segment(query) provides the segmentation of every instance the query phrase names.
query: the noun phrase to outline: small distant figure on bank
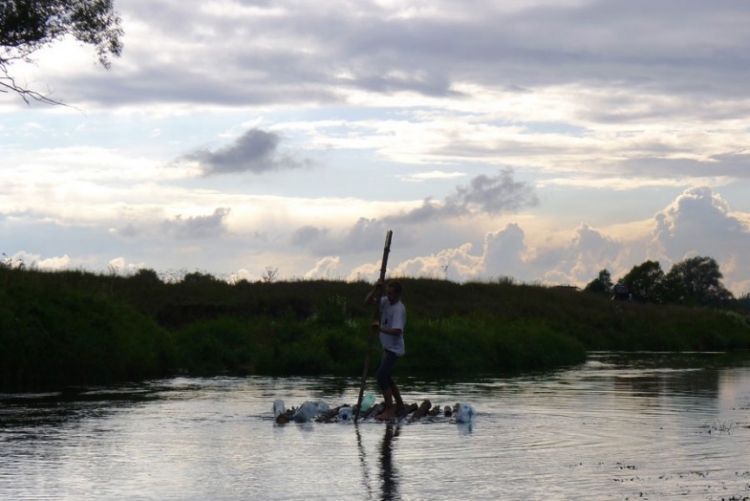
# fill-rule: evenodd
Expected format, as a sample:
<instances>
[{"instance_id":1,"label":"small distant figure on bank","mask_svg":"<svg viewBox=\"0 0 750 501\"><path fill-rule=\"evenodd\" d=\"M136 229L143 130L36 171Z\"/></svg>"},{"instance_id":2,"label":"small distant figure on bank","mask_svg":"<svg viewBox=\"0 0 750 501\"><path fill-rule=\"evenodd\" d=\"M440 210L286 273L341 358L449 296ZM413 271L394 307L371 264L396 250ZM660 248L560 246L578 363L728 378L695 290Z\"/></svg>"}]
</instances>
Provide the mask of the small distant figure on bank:
<instances>
[{"instance_id":1,"label":"small distant figure on bank","mask_svg":"<svg viewBox=\"0 0 750 501\"><path fill-rule=\"evenodd\" d=\"M381 420L390 420L396 418L398 413L403 410L404 406L399 390L392 376L394 371L397 360L405 354L404 331L406 320L406 312L404 304L401 302L402 286L399 281L390 281L386 288L386 293L380 300L379 308L381 320L372 322L372 330L378 332L383 351L381 362L376 374L378 384L382 392L385 403L385 410L375 418ZM365 299L365 303L374 304L383 286L383 282L379 279L374 288Z\"/></svg>"}]
</instances>

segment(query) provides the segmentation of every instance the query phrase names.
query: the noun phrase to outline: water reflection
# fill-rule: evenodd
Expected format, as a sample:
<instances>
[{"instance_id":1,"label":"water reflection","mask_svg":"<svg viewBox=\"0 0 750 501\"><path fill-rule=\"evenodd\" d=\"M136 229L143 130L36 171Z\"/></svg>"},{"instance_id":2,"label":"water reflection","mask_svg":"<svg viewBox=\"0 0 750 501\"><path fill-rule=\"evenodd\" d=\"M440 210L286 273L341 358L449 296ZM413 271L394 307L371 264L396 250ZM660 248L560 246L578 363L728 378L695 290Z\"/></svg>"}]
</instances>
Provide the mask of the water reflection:
<instances>
[{"instance_id":1,"label":"water reflection","mask_svg":"<svg viewBox=\"0 0 750 501\"><path fill-rule=\"evenodd\" d=\"M401 427L396 425L387 424L384 437L381 445L380 458L380 462L381 470L380 475L382 482L382 501L391 501L399 499L398 480L398 473L393 463L393 450L395 439L400 435Z\"/></svg>"},{"instance_id":2,"label":"water reflection","mask_svg":"<svg viewBox=\"0 0 750 501\"><path fill-rule=\"evenodd\" d=\"M359 426L356 422L354 425L356 434L357 443L359 454L359 460L363 473L363 484L368 494L368 499L373 499L373 495L369 476L369 472L367 466L365 449L362 440L362 435L361 435Z\"/></svg>"},{"instance_id":3,"label":"water reflection","mask_svg":"<svg viewBox=\"0 0 750 501\"><path fill-rule=\"evenodd\" d=\"M401 435L401 425L385 424L385 432L379 448L379 475L381 490L380 501L394 501L400 499L399 488L399 476L398 471L395 467L393 458L395 441ZM354 424L355 428L358 448L359 452L359 460L362 470L363 475L362 480L367 493L367 499L374 499L375 495L373 491L367 461L367 456L359 426Z\"/></svg>"},{"instance_id":4,"label":"water reflection","mask_svg":"<svg viewBox=\"0 0 750 501\"><path fill-rule=\"evenodd\" d=\"M242 501L249 499L321 501L335 499L389 500L416 499L575 499L581 501L636 499L684 500L750 499L750 473L747 466L747 446L750 440L750 364L721 365L715 358L644 354L636 360L619 354L600 354L581 366L557 372L468 382L423 384L409 395L409 400L431 399L441 402L471 401L477 413L473 426L442 421L390 425L365 421L359 423L311 423L274 427L270 403L279 395L294 404L319 398L335 403L356 400L356 386L330 378L178 378L153 382L136 387L91 388L73 395L48 394L0 395L0 499L74 499L82 501L118 501L122 499L160 499Z\"/></svg>"}]
</instances>

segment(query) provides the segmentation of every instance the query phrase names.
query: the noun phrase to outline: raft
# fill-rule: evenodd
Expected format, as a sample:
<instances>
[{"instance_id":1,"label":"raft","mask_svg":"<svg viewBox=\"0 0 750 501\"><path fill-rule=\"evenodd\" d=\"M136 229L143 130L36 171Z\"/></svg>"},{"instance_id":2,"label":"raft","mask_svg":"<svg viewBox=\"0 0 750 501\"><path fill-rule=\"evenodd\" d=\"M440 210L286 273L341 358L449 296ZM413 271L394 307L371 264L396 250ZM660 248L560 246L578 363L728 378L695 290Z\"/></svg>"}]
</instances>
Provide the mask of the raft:
<instances>
[{"instance_id":1,"label":"raft","mask_svg":"<svg viewBox=\"0 0 750 501\"><path fill-rule=\"evenodd\" d=\"M473 419L474 411L470 404L457 403L453 405L432 405L431 401L426 399L420 404L415 403L405 404L402 409L398 410L396 418L391 420L376 420L375 416L383 412L386 404L382 402L360 411L358 420L397 423L408 423L420 421L447 421L451 423L470 423ZM305 422L312 421L320 423L332 423L352 421L356 407L347 404L331 407L322 402L307 402L296 408L285 409L282 401L277 399L274 404L275 423L281 425L291 422Z\"/></svg>"}]
</instances>

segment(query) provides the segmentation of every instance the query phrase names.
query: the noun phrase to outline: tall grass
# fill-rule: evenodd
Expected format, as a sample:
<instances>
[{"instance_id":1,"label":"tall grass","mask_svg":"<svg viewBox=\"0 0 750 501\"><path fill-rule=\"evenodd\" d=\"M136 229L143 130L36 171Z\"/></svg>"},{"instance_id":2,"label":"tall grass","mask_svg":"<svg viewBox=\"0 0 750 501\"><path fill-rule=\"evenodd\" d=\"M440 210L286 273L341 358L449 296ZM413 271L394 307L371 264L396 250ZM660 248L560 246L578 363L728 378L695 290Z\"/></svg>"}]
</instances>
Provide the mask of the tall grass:
<instances>
[{"instance_id":1,"label":"tall grass","mask_svg":"<svg viewBox=\"0 0 750 501\"><path fill-rule=\"evenodd\" d=\"M204 274L193 274L188 281L165 283L149 272L127 277L72 271L48 273L0 266L0 390L36 389L147 378L180 373L211 375L220 373L290 375L337 374L359 377L368 341L372 307L362 303L372 284L324 280L228 284ZM406 336L407 355L399 365L400 373L430 377L509 373L578 363L585 359L586 350L723 350L750 349L750 329L746 310L725 311L609 301L601 296L503 280L460 284L443 280L404 278L404 299L408 313Z\"/></svg>"},{"instance_id":2,"label":"tall grass","mask_svg":"<svg viewBox=\"0 0 750 501\"><path fill-rule=\"evenodd\" d=\"M124 304L118 304L80 293L30 289L16 286L0 292L0 389L32 389L141 379L161 375L165 367L172 365L172 346L168 341L166 332L153 320Z\"/></svg>"}]
</instances>

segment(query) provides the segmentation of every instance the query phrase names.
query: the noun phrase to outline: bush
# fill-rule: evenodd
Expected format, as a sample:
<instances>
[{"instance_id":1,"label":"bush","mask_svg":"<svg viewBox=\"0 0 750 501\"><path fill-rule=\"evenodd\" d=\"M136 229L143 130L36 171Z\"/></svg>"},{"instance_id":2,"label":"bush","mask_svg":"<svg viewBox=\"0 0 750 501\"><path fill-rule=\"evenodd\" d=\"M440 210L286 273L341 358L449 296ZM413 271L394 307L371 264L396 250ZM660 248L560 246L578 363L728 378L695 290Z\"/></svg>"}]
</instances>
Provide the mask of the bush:
<instances>
[{"instance_id":1,"label":"bush","mask_svg":"<svg viewBox=\"0 0 750 501\"><path fill-rule=\"evenodd\" d=\"M23 287L13 287L0 293L0 347L0 388L13 390L24 389L57 388L70 385L95 384L146 378L162 374L169 365L171 354L165 334L154 321L127 307L78 293L51 290L39 291Z\"/></svg>"}]
</instances>

